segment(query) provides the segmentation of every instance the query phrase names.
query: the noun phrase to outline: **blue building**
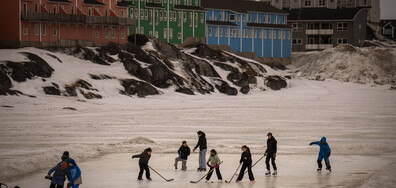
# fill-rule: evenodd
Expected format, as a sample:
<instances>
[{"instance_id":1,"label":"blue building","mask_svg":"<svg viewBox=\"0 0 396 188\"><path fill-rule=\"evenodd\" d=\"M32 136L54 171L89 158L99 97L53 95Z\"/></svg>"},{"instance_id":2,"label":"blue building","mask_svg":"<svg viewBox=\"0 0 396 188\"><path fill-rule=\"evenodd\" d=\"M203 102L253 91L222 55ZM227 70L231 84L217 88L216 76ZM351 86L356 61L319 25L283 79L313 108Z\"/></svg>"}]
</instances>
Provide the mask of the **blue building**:
<instances>
[{"instance_id":1,"label":"blue building","mask_svg":"<svg viewBox=\"0 0 396 188\"><path fill-rule=\"evenodd\" d=\"M269 4L262 2L235 0L202 0L201 6L207 10L206 15L206 42L208 45L229 46L233 52L252 52L256 53L258 57L265 58L291 58L291 51L292 33L291 29L287 24L287 13L274 7Z\"/></svg>"}]
</instances>

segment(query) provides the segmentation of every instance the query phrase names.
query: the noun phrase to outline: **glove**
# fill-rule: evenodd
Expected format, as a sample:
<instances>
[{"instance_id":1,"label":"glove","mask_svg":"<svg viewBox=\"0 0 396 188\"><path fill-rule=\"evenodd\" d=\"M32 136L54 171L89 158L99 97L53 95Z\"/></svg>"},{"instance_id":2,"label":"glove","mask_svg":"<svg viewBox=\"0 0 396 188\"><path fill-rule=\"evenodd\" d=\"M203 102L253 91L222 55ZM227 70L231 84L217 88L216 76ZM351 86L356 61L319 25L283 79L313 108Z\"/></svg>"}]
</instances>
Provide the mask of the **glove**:
<instances>
[{"instance_id":1,"label":"glove","mask_svg":"<svg viewBox=\"0 0 396 188\"><path fill-rule=\"evenodd\" d=\"M276 157L276 153L275 154L274 152L273 157Z\"/></svg>"},{"instance_id":2,"label":"glove","mask_svg":"<svg viewBox=\"0 0 396 188\"><path fill-rule=\"evenodd\" d=\"M132 156L132 160L133 159L136 157Z\"/></svg>"},{"instance_id":3,"label":"glove","mask_svg":"<svg viewBox=\"0 0 396 188\"><path fill-rule=\"evenodd\" d=\"M51 175L47 175L46 177L45 175L45 179L52 180L52 176Z\"/></svg>"},{"instance_id":4,"label":"glove","mask_svg":"<svg viewBox=\"0 0 396 188\"><path fill-rule=\"evenodd\" d=\"M193 149L193 152L195 152L195 149Z\"/></svg>"},{"instance_id":5,"label":"glove","mask_svg":"<svg viewBox=\"0 0 396 188\"><path fill-rule=\"evenodd\" d=\"M207 163L206 163L208 167L211 167L208 161Z\"/></svg>"},{"instance_id":6,"label":"glove","mask_svg":"<svg viewBox=\"0 0 396 188\"><path fill-rule=\"evenodd\" d=\"M267 156L267 153L265 153L264 156Z\"/></svg>"},{"instance_id":7,"label":"glove","mask_svg":"<svg viewBox=\"0 0 396 188\"><path fill-rule=\"evenodd\" d=\"M67 184L67 187L71 187L72 185L69 181Z\"/></svg>"},{"instance_id":8,"label":"glove","mask_svg":"<svg viewBox=\"0 0 396 188\"><path fill-rule=\"evenodd\" d=\"M309 145L310 145L310 146L314 144L312 141Z\"/></svg>"},{"instance_id":9,"label":"glove","mask_svg":"<svg viewBox=\"0 0 396 188\"><path fill-rule=\"evenodd\" d=\"M215 166L216 169L220 167L219 166L217 163Z\"/></svg>"}]
</instances>

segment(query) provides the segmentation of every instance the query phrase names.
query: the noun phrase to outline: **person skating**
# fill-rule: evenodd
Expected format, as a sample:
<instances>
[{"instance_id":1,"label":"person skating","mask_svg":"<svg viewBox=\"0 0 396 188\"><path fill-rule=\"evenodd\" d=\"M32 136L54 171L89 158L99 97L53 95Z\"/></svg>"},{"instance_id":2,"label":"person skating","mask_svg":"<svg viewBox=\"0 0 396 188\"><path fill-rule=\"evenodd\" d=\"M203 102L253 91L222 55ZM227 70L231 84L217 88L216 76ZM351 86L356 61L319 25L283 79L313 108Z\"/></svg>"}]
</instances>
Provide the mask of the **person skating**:
<instances>
[{"instance_id":1,"label":"person skating","mask_svg":"<svg viewBox=\"0 0 396 188\"><path fill-rule=\"evenodd\" d=\"M187 166L186 165L188 157L190 154L190 147L188 146L186 141L182 141L182 147L181 145L178 151L178 157L175 158L175 165L174 163L175 169L177 169L177 165L179 161L182 161L182 168L181 170L185 171L187 170Z\"/></svg>"},{"instance_id":2,"label":"person skating","mask_svg":"<svg viewBox=\"0 0 396 188\"><path fill-rule=\"evenodd\" d=\"M309 144L310 146L314 144L318 145L320 148L320 149L317 162L318 163L318 167L317 171L321 171L322 169L322 161L324 158L326 165L326 170L331 171L331 167L329 158L331 154L331 150L326 140L326 137L322 137L322 138L320 141L312 142Z\"/></svg>"},{"instance_id":3,"label":"person skating","mask_svg":"<svg viewBox=\"0 0 396 188\"><path fill-rule=\"evenodd\" d=\"M63 162L66 162L68 166L67 172L69 175L69 180L68 187L74 188L78 188L81 183L82 185L82 180L81 171L77 164L76 164L75 160L69 157L69 152L67 151L65 151L62 156L61 158Z\"/></svg>"},{"instance_id":4,"label":"person skating","mask_svg":"<svg viewBox=\"0 0 396 188\"><path fill-rule=\"evenodd\" d=\"M142 177L144 170L146 173L146 179L150 181L151 181L150 175L150 171L148 165L148 163L151 157L151 152L152 152L151 148L146 148L141 154L137 155L133 155L132 158L132 159L137 158L139 158L139 166L140 170L139 172L138 179L139 181L143 180Z\"/></svg>"},{"instance_id":5,"label":"person skating","mask_svg":"<svg viewBox=\"0 0 396 188\"><path fill-rule=\"evenodd\" d=\"M255 182L254 176L252 170L252 158L249 147L248 148L245 144L242 148L243 153L241 155L240 163L242 163L242 167L240 171L239 175L236 181L236 182L240 182L243 179L246 168L248 169L249 180L253 183Z\"/></svg>"},{"instance_id":6,"label":"person skating","mask_svg":"<svg viewBox=\"0 0 396 188\"><path fill-rule=\"evenodd\" d=\"M216 174L219 181L220 182L222 182L222 175L221 175L219 166L221 162L219 157L218 156L217 152L213 149L210 152L210 156L207 163L207 166L211 168L210 169L211 172L207 174L206 181L207 183L210 179L213 173L212 169L213 170L214 169L216 170Z\"/></svg>"},{"instance_id":7,"label":"person skating","mask_svg":"<svg viewBox=\"0 0 396 188\"><path fill-rule=\"evenodd\" d=\"M271 159L272 166L274 170L273 175L277 175L277 167L275 162L277 151L277 141L270 131L267 135L268 136L267 143L267 148L265 152L266 158L266 168L267 170L266 175L270 175L271 174L270 167L270 161Z\"/></svg>"},{"instance_id":8,"label":"person skating","mask_svg":"<svg viewBox=\"0 0 396 188\"><path fill-rule=\"evenodd\" d=\"M198 170L199 172L204 171L206 171L206 159L207 143L206 136L204 132L200 131L198 131L197 134L199 139L197 144L193 150L194 153L198 146L200 150L199 157L199 166Z\"/></svg>"},{"instance_id":9,"label":"person skating","mask_svg":"<svg viewBox=\"0 0 396 188\"><path fill-rule=\"evenodd\" d=\"M66 176L69 177L68 170L67 171L68 166L66 162L59 162L56 166L49 170L48 174L44 177L47 179L51 180L51 183L50 188L62 188L64 187L64 183L66 179Z\"/></svg>"}]
</instances>

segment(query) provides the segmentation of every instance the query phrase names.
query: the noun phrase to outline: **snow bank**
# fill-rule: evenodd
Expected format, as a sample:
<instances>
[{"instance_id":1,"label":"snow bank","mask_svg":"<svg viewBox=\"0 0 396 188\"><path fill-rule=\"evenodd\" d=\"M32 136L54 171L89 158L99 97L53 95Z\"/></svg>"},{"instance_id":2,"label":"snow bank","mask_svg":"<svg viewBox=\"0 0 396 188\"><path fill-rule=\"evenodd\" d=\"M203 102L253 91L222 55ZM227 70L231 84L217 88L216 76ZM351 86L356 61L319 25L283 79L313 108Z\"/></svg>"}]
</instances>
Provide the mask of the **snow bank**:
<instances>
[{"instance_id":1,"label":"snow bank","mask_svg":"<svg viewBox=\"0 0 396 188\"><path fill-rule=\"evenodd\" d=\"M345 82L350 82L366 84L374 83L377 84L392 84L396 82L396 50L392 49L374 47L366 48L358 48L348 44L344 45L340 45L334 48L318 52L297 53L293 54L293 62L290 68L295 68L301 71L301 75L310 79L318 80L333 79Z\"/></svg>"}]
</instances>

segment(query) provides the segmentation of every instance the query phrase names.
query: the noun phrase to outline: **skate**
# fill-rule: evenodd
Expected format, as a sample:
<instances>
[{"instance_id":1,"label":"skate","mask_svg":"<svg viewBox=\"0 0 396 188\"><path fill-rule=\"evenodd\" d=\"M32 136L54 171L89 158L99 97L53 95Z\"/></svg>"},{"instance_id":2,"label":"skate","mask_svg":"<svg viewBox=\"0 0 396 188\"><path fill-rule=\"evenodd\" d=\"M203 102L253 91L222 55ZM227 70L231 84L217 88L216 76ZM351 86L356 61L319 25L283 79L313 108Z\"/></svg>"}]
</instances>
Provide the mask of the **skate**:
<instances>
[{"instance_id":1,"label":"skate","mask_svg":"<svg viewBox=\"0 0 396 188\"><path fill-rule=\"evenodd\" d=\"M326 168L326 171L327 169L330 173L332 171L331 168Z\"/></svg>"},{"instance_id":2,"label":"skate","mask_svg":"<svg viewBox=\"0 0 396 188\"><path fill-rule=\"evenodd\" d=\"M148 181L152 181L152 179L150 178L147 179Z\"/></svg>"},{"instance_id":3,"label":"skate","mask_svg":"<svg viewBox=\"0 0 396 188\"><path fill-rule=\"evenodd\" d=\"M212 183L208 180L205 180L205 183Z\"/></svg>"},{"instance_id":4,"label":"skate","mask_svg":"<svg viewBox=\"0 0 396 188\"><path fill-rule=\"evenodd\" d=\"M218 183L222 183L223 181L221 178L219 181L218 179Z\"/></svg>"},{"instance_id":5,"label":"skate","mask_svg":"<svg viewBox=\"0 0 396 188\"><path fill-rule=\"evenodd\" d=\"M177 166L175 166L175 170L177 170Z\"/></svg>"},{"instance_id":6,"label":"skate","mask_svg":"<svg viewBox=\"0 0 396 188\"><path fill-rule=\"evenodd\" d=\"M270 176L271 175L271 171L270 170L266 170L268 171L264 174L267 176Z\"/></svg>"},{"instance_id":7,"label":"skate","mask_svg":"<svg viewBox=\"0 0 396 188\"><path fill-rule=\"evenodd\" d=\"M271 175L276 176L277 174L277 170L274 170L273 174Z\"/></svg>"},{"instance_id":8,"label":"skate","mask_svg":"<svg viewBox=\"0 0 396 188\"><path fill-rule=\"evenodd\" d=\"M318 167L317 172L321 172L322 170L323 169L319 168Z\"/></svg>"},{"instance_id":9,"label":"skate","mask_svg":"<svg viewBox=\"0 0 396 188\"><path fill-rule=\"evenodd\" d=\"M241 181L237 179L236 181L237 183Z\"/></svg>"},{"instance_id":10,"label":"skate","mask_svg":"<svg viewBox=\"0 0 396 188\"><path fill-rule=\"evenodd\" d=\"M254 183L255 183L255 180L252 180L249 182Z\"/></svg>"},{"instance_id":11,"label":"skate","mask_svg":"<svg viewBox=\"0 0 396 188\"><path fill-rule=\"evenodd\" d=\"M204 170L202 168L198 168L197 171L198 172L202 172Z\"/></svg>"},{"instance_id":12,"label":"skate","mask_svg":"<svg viewBox=\"0 0 396 188\"><path fill-rule=\"evenodd\" d=\"M143 179L142 178L138 179L140 178L136 179L139 181L143 181Z\"/></svg>"}]
</instances>

